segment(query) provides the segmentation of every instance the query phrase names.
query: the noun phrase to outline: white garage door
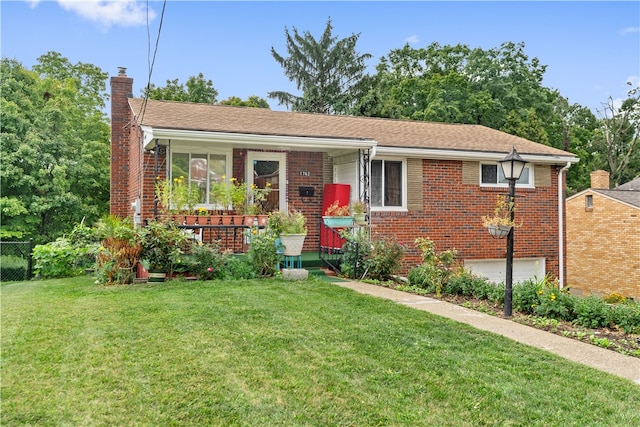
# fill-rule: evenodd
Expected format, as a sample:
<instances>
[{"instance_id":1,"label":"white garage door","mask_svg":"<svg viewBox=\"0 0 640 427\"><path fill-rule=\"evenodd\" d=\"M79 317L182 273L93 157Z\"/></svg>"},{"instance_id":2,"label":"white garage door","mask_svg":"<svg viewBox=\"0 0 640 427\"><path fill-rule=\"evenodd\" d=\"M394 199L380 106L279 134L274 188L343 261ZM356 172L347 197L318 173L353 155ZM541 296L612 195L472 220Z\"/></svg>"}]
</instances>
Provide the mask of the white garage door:
<instances>
[{"instance_id":1,"label":"white garage door","mask_svg":"<svg viewBox=\"0 0 640 427\"><path fill-rule=\"evenodd\" d=\"M465 260L464 264L466 269L470 270L473 274L487 278L490 281L496 283L504 283L506 278L506 259L494 259L490 260ZM513 283L521 282L529 279L542 278L545 274L545 258L531 258L529 259L514 259L513 266Z\"/></svg>"}]
</instances>

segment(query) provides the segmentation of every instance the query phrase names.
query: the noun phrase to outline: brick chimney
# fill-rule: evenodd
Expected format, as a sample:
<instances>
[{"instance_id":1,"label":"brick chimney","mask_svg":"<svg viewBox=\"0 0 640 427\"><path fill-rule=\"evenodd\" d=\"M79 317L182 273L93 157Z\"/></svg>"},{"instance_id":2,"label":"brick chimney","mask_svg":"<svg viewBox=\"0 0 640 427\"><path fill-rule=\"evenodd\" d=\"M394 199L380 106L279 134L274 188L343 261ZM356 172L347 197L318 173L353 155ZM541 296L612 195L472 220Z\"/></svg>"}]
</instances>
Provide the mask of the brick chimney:
<instances>
[{"instance_id":1,"label":"brick chimney","mask_svg":"<svg viewBox=\"0 0 640 427\"><path fill-rule=\"evenodd\" d=\"M591 189L610 189L609 183L609 179L610 175L609 172L602 170L598 170L591 172L590 176L591 182Z\"/></svg>"},{"instance_id":2,"label":"brick chimney","mask_svg":"<svg viewBox=\"0 0 640 427\"><path fill-rule=\"evenodd\" d=\"M129 161L130 136L133 117L128 102L128 98L132 97L133 79L126 76L126 68L118 66L118 75L110 78L111 94L111 151L110 174L110 213L123 218L128 216L131 212L129 197L129 172L130 168Z\"/></svg>"}]
</instances>

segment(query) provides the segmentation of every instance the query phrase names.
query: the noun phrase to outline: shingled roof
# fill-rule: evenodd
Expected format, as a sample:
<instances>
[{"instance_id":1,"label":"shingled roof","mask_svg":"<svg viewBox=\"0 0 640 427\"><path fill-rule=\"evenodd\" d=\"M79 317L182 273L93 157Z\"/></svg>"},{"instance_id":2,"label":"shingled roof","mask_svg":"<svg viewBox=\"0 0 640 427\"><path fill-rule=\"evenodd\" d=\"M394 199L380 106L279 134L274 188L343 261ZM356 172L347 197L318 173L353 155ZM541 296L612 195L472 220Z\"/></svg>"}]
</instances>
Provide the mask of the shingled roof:
<instances>
[{"instance_id":1,"label":"shingled roof","mask_svg":"<svg viewBox=\"0 0 640 427\"><path fill-rule=\"evenodd\" d=\"M640 178L636 178L636 179L611 189L593 189L593 191L603 194L612 198L626 203L636 207L640 208Z\"/></svg>"},{"instance_id":2,"label":"shingled roof","mask_svg":"<svg viewBox=\"0 0 640 427\"><path fill-rule=\"evenodd\" d=\"M348 116L276 111L260 108L251 108L166 101L148 100L143 110L144 99L130 97L129 104L138 121L142 118L142 125L157 129L165 129L277 136L328 138L362 140L375 140L380 147L488 152L509 152L514 146L520 154L569 158L576 158L573 154L480 125L454 124Z\"/></svg>"}]
</instances>

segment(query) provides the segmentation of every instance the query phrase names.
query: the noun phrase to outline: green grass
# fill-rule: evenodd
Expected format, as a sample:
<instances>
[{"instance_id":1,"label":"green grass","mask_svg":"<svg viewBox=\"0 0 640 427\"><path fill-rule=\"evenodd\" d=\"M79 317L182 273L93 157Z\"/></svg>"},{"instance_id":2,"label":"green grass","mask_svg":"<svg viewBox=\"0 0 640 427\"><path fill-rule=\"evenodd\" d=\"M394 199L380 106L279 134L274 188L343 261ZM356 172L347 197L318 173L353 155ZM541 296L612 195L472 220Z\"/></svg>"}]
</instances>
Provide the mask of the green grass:
<instances>
[{"instance_id":1,"label":"green grass","mask_svg":"<svg viewBox=\"0 0 640 427\"><path fill-rule=\"evenodd\" d=\"M640 425L640 387L630 382L503 338L385 300L373 298L318 280L291 282L272 280L225 282L177 282L109 287L95 286L87 276L71 279L12 283L1 286L2 350L1 425L192 426L482 426L621 426Z\"/></svg>"}]
</instances>

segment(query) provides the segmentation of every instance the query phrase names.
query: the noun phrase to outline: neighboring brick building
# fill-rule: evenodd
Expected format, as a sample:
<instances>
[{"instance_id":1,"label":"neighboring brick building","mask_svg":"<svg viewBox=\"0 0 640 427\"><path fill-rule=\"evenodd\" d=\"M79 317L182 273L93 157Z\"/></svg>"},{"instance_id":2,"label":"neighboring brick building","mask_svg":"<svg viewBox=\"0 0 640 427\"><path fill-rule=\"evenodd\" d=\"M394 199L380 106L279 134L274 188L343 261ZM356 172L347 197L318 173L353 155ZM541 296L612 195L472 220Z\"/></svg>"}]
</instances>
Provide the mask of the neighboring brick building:
<instances>
[{"instance_id":1,"label":"neighboring brick building","mask_svg":"<svg viewBox=\"0 0 640 427\"><path fill-rule=\"evenodd\" d=\"M640 300L640 178L609 190L609 173L605 171L596 171L591 173L591 188L568 198L566 202L567 220L567 284L575 294L589 294L604 295L615 292Z\"/></svg>"},{"instance_id":2,"label":"neighboring brick building","mask_svg":"<svg viewBox=\"0 0 640 427\"><path fill-rule=\"evenodd\" d=\"M318 251L324 187L328 183L350 184L352 200L370 200L370 220L374 232L395 237L406 244L409 249L405 258L404 272L421 261L421 255L412 243L418 237L427 237L435 242L437 250L455 249L468 267L497 281L504 280L506 241L491 238L482 224L481 216L492 213L497 195L507 195L507 186L497 162L515 147L528 164L517 187L518 219L524 222L515 235L514 281L549 273L563 278L564 169L579 160L570 153L482 126L274 111L266 109L219 106L126 98L132 91L132 81L122 69L120 75L112 78L112 189L111 212L120 216L133 215L135 206L139 221L154 217L154 184L156 179L175 175L178 170L194 182L196 164L205 172L206 180L198 183L206 188L223 174L251 183L261 167L278 175L279 209L300 209L307 218L309 233L305 242L305 251ZM212 208L208 193L202 207Z\"/></svg>"}]
</instances>

